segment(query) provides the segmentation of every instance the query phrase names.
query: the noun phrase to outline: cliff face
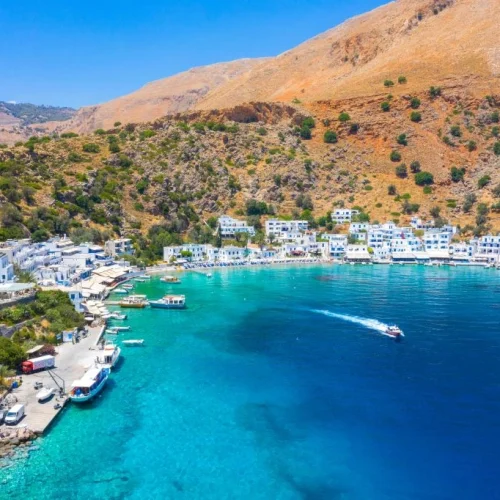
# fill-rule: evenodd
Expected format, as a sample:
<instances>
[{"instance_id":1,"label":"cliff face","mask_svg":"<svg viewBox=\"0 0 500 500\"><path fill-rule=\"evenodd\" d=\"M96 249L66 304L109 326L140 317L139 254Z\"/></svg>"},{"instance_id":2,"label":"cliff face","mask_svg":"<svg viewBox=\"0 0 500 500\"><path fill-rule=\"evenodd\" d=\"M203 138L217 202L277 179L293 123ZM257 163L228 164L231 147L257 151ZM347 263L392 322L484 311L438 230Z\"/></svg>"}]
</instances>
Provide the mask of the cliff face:
<instances>
[{"instance_id":1,"label":"cliff face","mask_svg":"<svg viewBox=\"0 0 500 500\"><path fill-rule=\"evenodd\" d=\"M406 87L393 89L396 93L421 91L432 85L467 86L482 96L492 86L498 88L500 72L500 51L497 22L500 11L500 3L495 0L399 0L351 20L310 40L295 48L263 63L244 75L210 92L197 106L208 109L254 100L288 102L295 98L305 102L313 102L318 100L377 95L384 92L383 82L387 79L395 81L403 74L407 79Z\"/></svg>"}]
</instances>

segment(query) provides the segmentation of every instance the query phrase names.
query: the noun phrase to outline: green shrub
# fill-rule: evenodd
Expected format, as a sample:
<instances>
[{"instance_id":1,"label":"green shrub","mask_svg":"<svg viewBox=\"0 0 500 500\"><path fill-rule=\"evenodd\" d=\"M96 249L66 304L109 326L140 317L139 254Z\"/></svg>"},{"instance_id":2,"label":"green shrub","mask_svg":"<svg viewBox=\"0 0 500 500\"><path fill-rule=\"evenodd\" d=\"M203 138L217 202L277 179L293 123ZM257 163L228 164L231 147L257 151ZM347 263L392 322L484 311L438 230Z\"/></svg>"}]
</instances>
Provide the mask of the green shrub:
<instances>
[{"instance_id":1,"label":"green shrub","mask_svg":"<svg viewBox=\"0 0 500 500\"><path fill-rule=\"evenodd\" d=\"M440 87L437 87L431 86L429 90L429 96L433 99L441 95L442 92Z\"/></svg>"},{"instance_id":2,"label":"green shrub","mask_svg":"<svg viewBox=\"0 0 500 500\"><path fill-rule=\"evenodd\" d=\"M407 78L404 76L402 75L398 77L398 83L401 84L406 84L407 82Z\"/></svg>"},{"instance_id":3,"label":"green shrub","mask_svg":"<svg viewBox=\"0 0 500 500\"><path fill-rule=\"evenodd\" d=\"M327 130L324 135L324 142L329 144L336 143L338 142L338 138L336 132L331 130Z\"/></svg>"},{"instance_id":4,"label":"green shrub","mask_svg":"<svg viewBox=\"0 0 500 500\"><path fill-rule=\"evenodd\" d=\"M384 82L384 86L386 87L390 87L394 86L394 82L392 80L386 79Z\"/></svg>"},{"instance_id":5,"label":"green shrub","mask_svg":"<svg viewBox=\"0 0 500 500\"><path fill-rule=\"evenodd\" d=\"M399 151L395 150L392 150L390 154L390 160L394 162L398 162L401 161L401 155Z\"/></svg>"},{"instance_id":6,"label":"green shrub","mask_svg":"<svg viewBox=\"0 0 500 500\"><path fill-rule=\"evenodd\" d=\"M63 138L73 138L78 137L78 134L73 132L64 132L66 133L62 133L60 137Z\"/></svg>"},{"instance_id":7,"label":"green shrub","mask_svg":"<svg viewBox=\"0 0 500 500\"><path fill-rule=\"evenodd\" d=\"M495 155L500 156L500 142L496 142L493 147L493 151Z\"/></svg>"},{"instance_id":8,"label":"green shrub","mask_svg":"<svg viewBox=\"0 0 500 500\"><path fill-rule=\"evenodd\" d=\"M307 140L311 139L312 135L311 129L308 127L303 126L300 130L300 137L303 139Z\"/></svg>"},{"instance_id":9,"label":"green shrub","mask_svg":"<svg viewBox=\"0 0 500 500\"><path fill-rule=\"evenodd\" d=\"M423 189L423 193L426 194L432 194L432 188L429 186L424 186Z\"/></svg>"},{"instance_id":10,"label":"green shrub","mask_svg":"<svg viewBox=\"0 0 500 500\"><path fill-rule=\"evenodd\" d=\"M148 129L140 132L140 137L141 139L145 139L153 137L156 135L156 132L152 130Z\"/></svg>"},{"instance_id":11,"label":"green shrub","mask_svg":"<svg viewBox=\"0 0 500 500\"><path fill-rule=\"evenodd\" d=\"M423 171L416 174L415 175L415 183L420 186L431 185L434 183L434 179L432 174L429 172Z\"/></svg>"},{"instance_id":12,"label":"green shrub","mask_svg":"<svg viewBox=\"0 0 500 500\"><path fill-rule=\"evenodd\" d=\"M450 134L454 137L461 137L462 133L459 125L453 125L450 129Z\"/></svg>"},{"instance_id":13,"label":"green shrub","mask_svg":"<svg viewBox=\"0 0 500 500\"><path fill-rule=\"evenodd\" d=\"M477 149L477 145L475 141L473 140L469 140L467 144L467 148L469 152L472 152L476 150Z\"/></svg>"},{"instance_id":14,"label":"green shrub","mask_svg":"<svg viewBox=\"0 0 500 500\"><path fill-rule=\"evenodd\" d=\"M411 111L410 117L411 121L416 123L420 122L422 118L421 113L417 111L413 111L412 113Z\"/></svg>"},{"instance_id":15,"label":"green shrub","mask_svg":"<svg viewBox=\"0 0 500 500\"><path fill-rule=\"evenodd\" d=\"M99 153L100 151L100 146L94 143L87 143L83 145L82 150L87 153Z\"/></svg>"},{"instance_id":16,"label":"green shrub","mask_svg":"<svg viewBox=\"0 0 500 500\"><path fill-rule=\"evenodd\" d=\"M390 103L386 101L385 101L381 103L381 108L383 112L387 112L390 111Z\"/></svg>"},{"instance_id":17,"label":"green shrub","mask_svg":"<svg viewBox=\"0 0 500 500\"><path fill-rule=\"evenodd\" d=\"M465 168L462 168L452 167L450 171L451 180L454 182L459 182L463 181L465 173Z\"/></svg>"},{"instance_id":18,"label":"green shrub","mask_svg":"<svg viewBox=\"0 0 500 500\"><path fill-rule=\"evenodd\" d=\"M352 123L350 127L349 132L351 134L356 134L359 130L360 127L358 123Z\"/></svg>"},{"instance_id":19,"label":"green shrub","mask_svg":"<svg viewBox=\"0 0 500 500\"><path fill-rule=\"evenodd\" d=\"M482 188L489 184L491 180L491 178L489 175L485 175L478 180L478 188Z\"/></svg>"},{"instance_id":20,"label":"green shrub","mask_svg":"<svg viewBox=\"0 0 500 500\"><path fill-rule=\"evenodd\" d=\"M258 127L256 131L259 135L263 136L267 135L267 131L266 128L262 127Z\"/></svg>"},{"instance_id":21,"label":"green shrub","mask_svg":"<svg viewBox=\"0 0 500 500\"><path fill-rule=\"evenodd\" d=\"M406 178L408 174L406 165L404 164L398 165L395 169L396 176L400 178Z\"/></svg>"},{"instance_id":22,"label":"green shrub","mask_svg":"<svg viewBox=\"0 0 500 500\"><path fill-rule=\"evenodd\" d=\"M109 149L110 153L119 153L121 150L118 144L119 143L113 142L109 144Z\"/></svg>"},{"instance_id":23,"label":"green shrub","mask_svg":"<svg viewBox=\"0 0 500 500\"><path fill-rule=\"evenodd\" d=\"M387 189L388 193L388 195L392 196L396 195L396 186L392 184L390 185L389 185Z\"/></svg>"},{"instance_id":24,"label":"green shrub","mask_svg":"<svg viewBox=\"0 0 500 500\"><path fill-rule=\"evenodd\" d=\"M492 123L499 123L500 121L500 115L498 111L494 111L490 116L490 119Z\"/></svg>"},{"instance_id":25,"label":"green shrub","mask_svg":"<svg viewBox=\"0 0 500 500\"><path fill-rule=\"evenodd\" d=\"M401 145L406 146L408 145L408 142L406 134L402 133L404 134L400 134L397 138L397 143Z\"/></svg>"},{"instance_id":26,"label":"green shrub","mask_svg":"<svg viewBox=\"0 0 500 500\"><path fill-rule=\"evenodd\" d=\"M311 128L309 129L315 128L315 121L312 117L308 117L304 119L302 123L302 127L306 127Z\"/></svg>"},{"instance_id":27,"label":"green shrub","mask_svg":"<svg viewBox=\"0 0 500 500\"><path fill-rule=\"evenodd\" d=\"M491 132L493 137L499 137L500 135L500 127L498 126L494 126L493 128L492 126Z\"/></svg>"},{"instance_id":28,"label":"green shrub","mask_svg":"<svg viewBox=\"0 0 500 500\"><path fill-rule=\"evenodd\" d=\"M100 128L98 129L97 129L93 132L97 135L105 135L106 133L104 129Z\"/></svg>"},{"instance_id":29,"label":"green shrub","mask_svg":"<svg viewBox=\"0 0 500 500\"><path fill-rule=\"evenodd\" d=\"M421 103L420 99L417 97L412 97L410 104L411 108L416 109L417 109L420 107Z\"/></svg>"},{"instance_id":30,"label":"green shrub","mask_svg":"<svg viewBox=\"0 0 500 500\"><path fill-rule=\"evenodd\" d=\"M340 112L339 118L338 118L340 122L346 122L350 120L351 119L350 115L346 112L342 112L341 114Z\"/></svg>"},{"instance_id":31,"label":"green shrub","mask_svg":"<svg viewBox=\"0 0 500 500\"><path fill-rule=\"evenodd\" d=\"M121 126L121 122L120 121L116 121L115 123L114 121L114 127L118 127Z\"/></svg>"},{"instance_id":32,"label":"green shrub","mask_svg":"<svg viewBox=\"0 0 500 500\"><path fill-rule=\"evenodd\" d=\"M415 174L415 173L419 173L421 170L421 166L419 161L413 161L410 165L411 172Z\"/></svg>"}]
</instances>

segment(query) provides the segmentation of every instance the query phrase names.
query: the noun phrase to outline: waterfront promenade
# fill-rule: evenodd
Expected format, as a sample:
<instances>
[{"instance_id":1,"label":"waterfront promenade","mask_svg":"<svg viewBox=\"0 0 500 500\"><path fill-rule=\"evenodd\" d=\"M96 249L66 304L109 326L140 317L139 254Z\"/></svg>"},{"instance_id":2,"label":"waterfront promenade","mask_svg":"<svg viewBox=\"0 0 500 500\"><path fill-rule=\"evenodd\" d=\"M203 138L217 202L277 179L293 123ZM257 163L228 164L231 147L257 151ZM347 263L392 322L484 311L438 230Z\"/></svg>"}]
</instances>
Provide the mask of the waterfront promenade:
<instances>
[{"instance_id":1,"label":"waterfront promenade","mask_svg":"<svg viewBox=\"0 0 500 500\"><path fill-rule=\"evenodd\" d=\"M62 344L56 348L56 368L49 371L43 371L28 375L23 375L23 384L11 392L12 396L17 399L17 402L25 405L25 417L19 422L18 426L25 426L37 434L43 434L63 409L68 400L67 394L70 390L73 381L80 378L94 363L97 348L96 344L101 334L103 327L89 328L89 333L85 339L81 337L80 342L74 344L70 342ZM45 387L55 387L58 391L50 401L44 403L39 403L35 395L40 391L34 388L36 382L42 382ZM57 384L65 389L65 396L59 396L59 389ZM56 409L53 407L59 402L60 408ZM3 424L0 428L6 427Z\"/></svg>"}]
</instances>

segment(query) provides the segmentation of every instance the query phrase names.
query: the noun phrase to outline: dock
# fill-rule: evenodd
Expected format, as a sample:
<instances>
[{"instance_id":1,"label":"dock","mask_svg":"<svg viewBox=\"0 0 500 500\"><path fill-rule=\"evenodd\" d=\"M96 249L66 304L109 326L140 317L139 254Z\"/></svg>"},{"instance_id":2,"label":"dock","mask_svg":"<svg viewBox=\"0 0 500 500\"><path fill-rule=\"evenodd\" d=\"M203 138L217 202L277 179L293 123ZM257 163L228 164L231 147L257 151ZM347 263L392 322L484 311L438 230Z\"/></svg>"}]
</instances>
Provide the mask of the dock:
<instances>
[{"instance_id":1,"label":"dock","mask_svg":"<svg viewBox=\"0 0 500 500\"><path fill-rule=\"evenodd\" d=\"M96 344L102 333L104 326L89 328L89 333L86 338L81 338L79 342L74 344L69 342L56 347L56 368L22 376L23 382L21 386L11 391L11 395L16 398L17 402L25 405L25 417L19 422L18 426L24 426L37 434L43 434L63 410L69 399L67 395L70 391L72 382L82 377L87 370L94 365L97 349ZM59 392L52 397L49 401L40 404L37 400L36 395L39 391L34 388L35 382L42 382L44 387L54 387L59 391L59 387L64 387L65 396L59 396ZM61 407L57 409L53 408L58 402ZM0 429L4 428L6 424L2 424Z\"/></svg>"}]
</instances>

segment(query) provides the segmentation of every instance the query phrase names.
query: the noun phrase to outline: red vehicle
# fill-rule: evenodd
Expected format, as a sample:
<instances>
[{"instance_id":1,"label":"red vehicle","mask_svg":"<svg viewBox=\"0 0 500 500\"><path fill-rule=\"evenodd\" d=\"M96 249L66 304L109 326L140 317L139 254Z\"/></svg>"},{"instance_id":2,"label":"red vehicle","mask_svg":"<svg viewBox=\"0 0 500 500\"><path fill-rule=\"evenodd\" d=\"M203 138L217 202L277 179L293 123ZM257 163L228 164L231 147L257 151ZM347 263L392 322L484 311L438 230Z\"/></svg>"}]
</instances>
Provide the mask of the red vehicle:
<instances>
[{"instance_id":1,"label":"red vehicle","mask_svg":"<svg viewBox=\"0 0 500 500\"><path fill-rule=\"evenodd\" d=\"M23 373L28 374L37 371L52 368L55 366L55 357L51 355L47 355L32 359L22 362L22 369Z\"/></svg>"}]
</instances>

